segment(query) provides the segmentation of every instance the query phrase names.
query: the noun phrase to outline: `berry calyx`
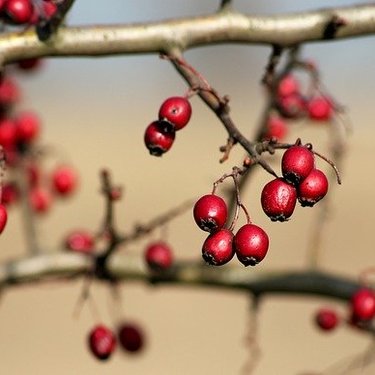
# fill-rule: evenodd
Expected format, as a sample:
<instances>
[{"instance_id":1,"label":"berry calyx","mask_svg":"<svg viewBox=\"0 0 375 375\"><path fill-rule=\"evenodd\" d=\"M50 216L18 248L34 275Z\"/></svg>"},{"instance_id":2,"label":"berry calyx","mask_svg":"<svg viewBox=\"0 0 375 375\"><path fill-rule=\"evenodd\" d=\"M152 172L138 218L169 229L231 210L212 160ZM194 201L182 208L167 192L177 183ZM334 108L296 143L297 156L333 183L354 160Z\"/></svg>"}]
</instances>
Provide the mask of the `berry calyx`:
<instances>
[{"instance_id":1,"label":"berry calyx","mask_svg":"<svg viewBox=\"0 0 375 375\"><path fill-rule=\"evenodd\" d=\"M170 246L164 242L160 241L161 242L155 242L148 245L145 251L145 259L148 266L151 270L157 271L161 271L166 270L172 266L173 260L173 255L172 250Z\"/></svg>"},{"instance_id":2,"label":"berry calyx","mask_svg":"<svg viewBox=\"0 0 375 375\"><path fill-rule=\"evenodd\" d=\"M134 354L140 352L143 348L145 343L144 334L142 330L141 330L139 326L133 323L123 323L118 330L118 336L119 342L122 348L126 351Z\"/></svg>"},{"instance_id":3,"label":"berry calyx","mask_svg":"<svg viewBox=\"0 0 375 375\"><path fill-rule=\"evenodd\" d=\"M114 333L108 328L103 325L98 325L93 328L89 334L88 341L89 347L92 353L97 359L102 360L107 360L114 351L116 347L116 339Z\"/></svg>"},{"instance_id":4,"label":"berry calyx","mask_svg":"<svg viewBox=\"0 0 375 375\"><path fill-rule=\"evenodd\" d=\"M206 263L210 265L220 266L225 264L229 262L234 256L233 239L234 235L230 230L226 229L222 229L210 234L205 241L202 248L202 256Z\"/></svg>"},{"instance_id":5,"label":"berry calyx","mask_svg":"<svg viewBox=\"0 0 375 375\"><path fill-rule=\"evenodd\" d=\"M323 309L319 309L315 316L315 322L318 327L319 328L324 331L331 331L335 329L339 323L339 319L337 314L334 310L327 308L321 308Z\"/></svg>"},{"instance_id":6,"label":"berry calyx","mask_svg":"<svg viewBox=\"0 0 375 375\"><path fill-rule=\"evenodd\" d=\"M332 116L333 112L333 106L332 101L328 98L323 96L319 96L313 98L308 101L307 106L307 111L310 118L310 119L318 121L325 121L329 120Z\"/></svg>"},{"instance_id":7,"label":"berry calyx","mask_svg":"<svg viewBox=\"0 0 375 375\"><path fill-rule=\"evenodd\" d=\"M307 177L314 167L315 163L314 155L310 149L305 146L299 145L294 145L285 151L282 157L281 163L282 173L284 178L289 182L293 184L298 185L301 181Z\"/></svg>"},{"instance_id":8,"label":"berry calyx","mask_svg":"<svg viewBox=\"0 0 375 375\"><path fill-rule=\"evenodd\" d=\"M276 178L266 184L263 188L261 195L261 202L262 208L265 214L273 221L278 221L282 222L288 220L294 211L297 199L297 192L294 186L290 184L282 178Z\"/></svg>"},{"instance_id":9,"label":"berry calyx","mask_svg":"<svg viewBox=\"0 0 375 375\"><path fill-rule=\"evenodd\" d=\"M77 183L77 176L75 172L71 167L67 166L59 166L53 171L52 176L52 184L54 192L62 196L66 196L72 193L76 189Z\"/></svg>"},{"instance_id":10,"label":"berry calyx","mask_svg":"<svg viewBox=\"0 0 375 375\"><path fill-rule=\"evenodd\" d=\"M214 194L210 194L202 196L195 204L193 211L194 220L201 229L205 231L212 232L222 228L225 224L227 219L227 206L224 200L220 197Z\"/></svg>"},{"instance_id":11,"label":"berry calyx","mask_svg":"<svg viewBox=\"0 0 375 375\"><path fill-rule=\"evenodd\" d=\"M327 194L329 185L328 180L325 174L321 170L317 169L313 169L305 179L298 185L297 190L298 200L303 207L308 206L312 207L314 205L323 198Z\"/></svg>"},{"instance_id":12,"label":"berry calyx","mask_svg":"<svg viewBox=\"0 0 375 375\"><path fill-rule=\"evenodd\" d=\"M251 224L246 224L240 228L234 237L234 241L233 242L235 250L236 255L240 262L246 266L254 266L263 260L267 253L269 246L269 240L268 236L264 230L258 226Z\"/></svg>"},{"instance_id":13,"label":"berry calyx","mask_svg":"<svg viewBox=\"0 0 375 375\"><path fill-rule=\"evenodd\" d=\"M1 204L0 205L0 234L2 233L5 228L7 221L8 216L7 214L7 210L5 206Z\"/></svg>"},{"instance_id":14,"label":"berry calyx","mask_svg":"<svg viewBox=\"0 0 375 375\"><path fill-rule=\"evenodd\" d=\"M169 98L163 102L159 110L159 120L169 122L173 127L176 131L181 129L186 126L189 121L191 116L192 110L190 103L188 99L184 97L175 96Z\"/></svg>"},{"instance_id":15,"label":"berry calyx","mask_svg":"<svg viewBox=\"0 0 375 375\"><path fill-rule=\"evenodd\" d=\"M72 251L82 253L92 253L94 246L94 238L90 232L83 230L76 230L68 234L64 242L65 244L65 248Z\"/></svg>"},{"instance_id":16,"label":"berry calyx","mask_svg":"<svg viewBox=\"0 0 375 375\"><path fill-rule=\"evenodd\" d=\"M154 121L146 128L144 136L144 140L145 144L151 155L160 156L166 152L171 148L175 138L175 134L174 130L166 130L164 126L158 121Z\"/></svg>"},{"instance_id":17,"label":"berry calyx","mask_svg":"<svg viewBox=\"0 0 375 375\"><path fill-rule=\"evenodd\" d=\"M367 288L362 288L355 292L351 299L351 304L352 316L354 320L369 321L375 317L375 292Z\"/></svg>"}]
</instances>

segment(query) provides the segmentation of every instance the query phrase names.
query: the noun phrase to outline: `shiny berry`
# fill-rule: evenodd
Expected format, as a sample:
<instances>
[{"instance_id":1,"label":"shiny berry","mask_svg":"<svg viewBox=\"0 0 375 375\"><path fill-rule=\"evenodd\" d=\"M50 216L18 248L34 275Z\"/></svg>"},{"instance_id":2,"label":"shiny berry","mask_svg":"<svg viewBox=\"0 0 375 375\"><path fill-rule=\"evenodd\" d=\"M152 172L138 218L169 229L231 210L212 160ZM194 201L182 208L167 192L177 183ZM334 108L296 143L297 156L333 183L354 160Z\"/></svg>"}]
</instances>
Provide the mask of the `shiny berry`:
<instances>
[{"instance_id":1,"label":"shiny berry","mask_svg":"<svg viewBox=\"0 0 375 375\"><path fill-rule=\"evenodd\" d=\"M2 204L0 204L0 234L2 233L6 225L8 216L6 207Z\"/></svg>"},{"instance_id":2,"label":"shiny berry","mask_svg":"<svg viewBox=\"0 0 375 375\"><path fill-rule=\"evenodd\" d=\"M321 308L323 309L319 309L315 316L315 322L316 324L321 330L326 331L331 331L335 329L339 323L339 319L337 314L334 310L327 308Z\"/></svg>"},{"instance_id":3,"label":"shiny berry","mask_svg":"<svg viewBox=\"0 0 375 375\"><path fill-rule=\"evenodd\" d=\"M71 250L75 252L86 253L91 253L94 248L94 239L93 235L89 232L85 230L76 230L68 234L64 242L66 250Z\"/></svg>"},{"instance_id":4,"label":"shiny berry","mask_svg":"<svg viewBox=\"0 0 375 375\"><path fill-rule=\"evenodd\" d=\"M101 360L105 360L109 358L114 351L116 347L116 339L114 333L108 328L103 325L98 325L93 328L89 334L88 341L89 347L92 353L97 359Z\"/></svg>"},{"instance_id":5,"label":"shiny berry","mask_svg":"<svg viewBox=\"0 0 375 375\"><path fill-rule=\"evenodd\" d=\"M159 120L168 122L173 125L174 130L179 130L186 126L189 121L191 116L192 110L190 103L188 99L184 97L171 97L164 101L161 106L159 110Z\"/></svg>"},{"instance_id":6,"label":"shiny berry","mask_svg":"<svg viewBox=\"0 0 375 375\"><path fill-rule=\"evenodd\" d=\"M121 346L124 350L128 352L135 353L140 352L143 348L145 343L144 334L142 330L141 330L139 326L133 323L123 323L118 330L118 336L119 342Z\"/></svg>"},{"instance_id":7,"label":"shiny berry","mask_svg":"<svg viewBox=\"0 0 375 375\"><path fill-rule=\"evenodd\" d=\"M41 187L35 187L30 190L29 195L30 204L33 210L38 213L44 213L48 211L51 205L52 201L50 194L47 190Z\"/></svg>"},{"instance_id":8,"label":"shiny berry","mask_svg":"<svg viewBox=\"0 0 375 375\"><path fill-rule=\"evenodd\" d=\"M203 196L195 203L193 211L193 215L196 223L202 230L210 232L215 231L222 228L225 224L227 219L227 206L224 200L220 197L216 195L212 194L208 194Z\"/></svg>"},{"instance_id":9,"label":"shiny berry","mask_svg":"<svg viewBox=\"0 0 375 375\"><path fill-rule=\"evenodd\" d=\"M286 123L284 119L280 117L275 115L271 115L268 119L266 126L266 132L264 135L263 139L268 140L274 138L275 138L279 141L283 139L287 135L288 131L288 128Z\"/></svg>"},{"instance_id":10,"label":"shiny berry","mask_svg":"<svg viewBox=\"0 0 375 375\"><path fill-rule=\"evenodd\" d=\"M149 151L151 155L160 156L166 152L170 149L174 141L175 137L175 133L173 130L169 130L169 131L164 128L163 124L158 121L154 121L145 129L144 140L145 144Z\"/></svg>"},{"instance_id":11,"label":"shiny berry","mask_svg":"<svg viewBox=\"0 0 375 375\"><path fill-rule=\"evenodd\" d=\"M66 196L74 192L77 186L77 176L75 171L71 167L67 166L59 166L53 171L52 176L52 184L54 192L62 196Z\"/></svg>"},{"instance_id":12,"label":"shiny berry","mask_svg":"<svg viewBox=\"0 0 375 375\"><path fill-rule=\"evenodd\" d=\"M233 234L230 230L226 229L220 229L220 230L210 234L205 241L202 248L202 256L206 263L217 266L223 265L227 263L232 259L234 255L233 240Z\"/></svg>"},{"instance_id":13,"label":"shiny berry","mask_svg":"<svg viewBox=\"0 0 375 375\"><path fill-rule=\"evenodd\" d=\"M313 206L319 201L327 194L329 185L328 180L326 176L322 171L317 169L313 169L305 179L298 185L297 190L298 200L302 206Z\"/></svg>"},{"instance_id":14,"label":"shiny berry","mask_svg":"<svg viewBox=\"0 0 375 375\"><path fill-rule=\"evenodd\" d=\"M308 101L307 105L307 109L309 117L314 120L319 121L325 121L329 120L332 116L333 112L333 106L332 101L328 98L321 96L317 97L315 97Z\"/></svg>"},{"instance_id":15,"label":"shiny berry","mask_svg":"<svg viewBox=\"0 0 375 375\"><path fill-rule=\"evenodd\" d=\"M4 11L9 21L15 24L23 24L28 23L31 19L33 15L34 8L31 0L7 0L4 6Z\"/></svg>"},{"instance_id":16,"label":"shiny berry","mask_svg":"<svg viewBox=\"0 0 375 375\"><path fill-rule=\"evenodd\" d=\"M351 303L352 315L354 320L369 321L375 317L375 292L372 290L366 288L362 288L355 292L351 299Z\"/></svg>"},{"instance_id":17,"label":"shiny berry","mask_svg":"<svg viewBox=\"0 0 375 375\"><path fill-rule=\"evenodd\" d=\"M297 193L295 187L287 182L282 178L276 178L266 184L263 188L261 195L261 203L263 210L268 217L273 221L286 221L292 215L295 208L296 203L297 199Z\"/></svg>"},{"instance_id":18,"label":"shiny berry","mask_svg":"<svg viewBox=\"0 0 375 375\"><path fill-rule=\"evenodd\" d=\"M311 150L304 146L298 145L294 145L285 151L282 157L281 163L282 173L285 179L289 182L293 184L298 185L301 181L307 177L314 167L315 163L314 155Z\"/></svg>"},{"instance_id":19,"label":"shiny berry","mask_svg":"<svg viewBox=\"0 0 375 375\"><path fill-rule=\"evenodd\" d=\"M40 120L38 116L34 113L29 111L30 112L23 112L18 115L15 119L16 131L17 137L19 142L29 143L35 140L39 136L40 130Z\"/></svg>"},{"instance_id":20,"label":"shiny berry","mask_svg":"<svg viewBox=\"0 0 375 375\"><path fill-rule=\"evenodd\" d=\"M235 235L233 245L234 243L235 252L240 262L246 266L254 266L264 259L267 253L269 246L269 240L268 236L265 231L261 228L253 224L246 224L241 227Z\"/></svg>"},{"instance_id":21,"label":"shiny berry","mask_svg":"<svg viewBox=\"0 0 375 375\"><path fill-rule=\"evenodd\" d=\"M155 242L148 245L145 251L145 259L147 264L151 270L157 271L161 271L170 268L173 262L173 255L172 250L169 245L164 242L160 241L161 242Z\"/></svg>"}]
</instances>

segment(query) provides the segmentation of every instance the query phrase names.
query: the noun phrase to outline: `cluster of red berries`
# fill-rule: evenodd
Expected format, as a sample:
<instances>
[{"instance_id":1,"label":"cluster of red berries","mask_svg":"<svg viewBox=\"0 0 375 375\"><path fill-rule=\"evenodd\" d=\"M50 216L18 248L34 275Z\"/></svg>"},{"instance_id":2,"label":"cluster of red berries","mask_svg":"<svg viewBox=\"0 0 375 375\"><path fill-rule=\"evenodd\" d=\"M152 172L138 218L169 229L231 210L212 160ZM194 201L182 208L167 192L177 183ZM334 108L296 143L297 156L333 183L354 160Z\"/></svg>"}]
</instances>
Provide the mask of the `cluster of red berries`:
<instances>
[{"instance_id":1,"label":"cluster of red berries","mask_svg":"<svg viewBox=\"0 0 375 375\"><path fill-rule=\"evenodd\" d=\"M358 326L361 324L370 322L375 316L375 293L373 290L363 287L356 291L351 298L349 305L349 316L348 323L353 326ZM318 328L324 331L332 331L340 324L342 320L337 312L331 308L323 308L318 310L315 316L315 322Z\"/></svg>"},{"instance_id":2,"label":"cluster of red berries","mask_svg":"<svg viewBox=\"0 0 375 375\"><path fill-rule=\"evenodd\" d=\"M265 231L257 225L250 223L244 224L234 236L232 230L224 228L227 220L228 212L227 206L224 200L220 197L214 194L203 195L195 204L193 211L194 220L202 231L211 232L205 241L202 248L202 257L208 264L218 266L226 264L232 259L235 253L240 262L246 266L254 266L260 262L266 255L269 245L269 238Z\"/></svg>"},{"instance_id":3,"label":"cluster of red berries","mask_svg":"<svg viewBox=\"0 0 375 375\"><path fill-rule=\"evenodd\" d=\"M151 155L160 156L169 150L174 143L176 131L177 131L185 127L189 121L191 116L192 110L189 100L185 97L174 96L176 97L171 97L165 100L160 107L157 121L153 121L145 130L144 139L145 144Z\"/></svg>"},{"instance_id":4,"label":"cluster of red berries","mask_svg":"<svg viewBox=\"0 0 375 375\"><path fill-rule=\"evenodd\" d=\"M115 333L108 327L102 324L96 325L90 332L88 336L88 344L91 352L98 360L107 360L114 352L117 346L117 340L120 344L120 347L125 351L132 354L139 353L144 348L145 342L144 332L142 330L137 324L131 322L127 322L120 325L117 330L117 339Z\"/></svg>"},{"instance_id":5,"label":"cluster of red berries","mask_svg":"<svg viewBox=\"0 0 375 375\"><path fill-rule=\"evenodd\" d=\"M47 20L53 17L57 10L57 6L55 1L51 0L0 0L0 17L3 22L7 24L14 25L33 25L38 24L42 20Z\"/></svg>"},{"instance_id":6,"label":"cluster of red berries","mask_svg":"<svg viewBox=\"0 0 375 375\"><path fill-rule=\"evenodd\" d=\"M274 221L283 221L288 220L293 213L296 205L297 199L302 206L313 206L325 196L328 190L328 180L325 173L315 167L315 158L310 145L304 146L305 145L296 144L287 149L282 156L281 165L282 173L283 177L276 178L266 184L263 188L261 196L261 203L264 213Z\"/></svg>"}]
</instances>

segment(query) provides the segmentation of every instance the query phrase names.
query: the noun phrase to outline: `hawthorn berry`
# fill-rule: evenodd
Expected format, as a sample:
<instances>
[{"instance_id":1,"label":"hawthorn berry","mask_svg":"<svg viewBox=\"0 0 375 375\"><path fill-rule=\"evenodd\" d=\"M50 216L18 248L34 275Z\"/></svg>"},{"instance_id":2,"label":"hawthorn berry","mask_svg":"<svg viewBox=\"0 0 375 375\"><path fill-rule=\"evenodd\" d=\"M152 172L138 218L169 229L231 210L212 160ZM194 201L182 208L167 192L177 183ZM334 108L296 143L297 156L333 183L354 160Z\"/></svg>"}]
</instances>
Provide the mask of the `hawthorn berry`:
<instances>
[{"instance_id":1,"label":"hawthorn berry","mask_svg":"<svg viewBox=\"0 0 375 375\"><path fill-rule=\"evenodd\" d=\"M234 255L233 240L234 235L230 230L226 229L222 229L210 234L205 241L202 247L202 256L206 263L217 266L223 265L227 263L232 259Z\"/></svg>"},{"instance_id":2,"label":"hawthorn berry","mask_svg":"<svg viewBox=\"0 0 375 375\"><path fill-rule=\"evenodd\" d=\"M304 98L300 94L296 93L291 95L280 97L277 98L276 104L279 111L282 116L288 118L294 119L300 117L305 113L306 107L306 103Z\"/></svg>"},{"instance_id":3,"label":"hawthorn berry","mask_svg":"<svg viewBox=\"0 0 375 375\"><path fill-rule=\"evenodd\" d=\"M150 244L146 247L145 254L145 259L148 266L151 270L157 271L161 271L166 270L172 266L173 260L173 253L171 247L165 242L160 241L158 242L154 242Z\"/></svg>"},{"instance_id":4,"label":"hawthorn berry","mask_svg":"<svg viewBox=\"0 0 375 375\"><path fill-rule=\"evenodd\" d=\"M33 112L29 111L20 113L15 119L15 122L17 139L19 142L28 143L32 142L39 136L40 130L40 120L38 116Z\"/></svg>"},{"instance_id":5,"label":"hawthorn berry","mask_svg":"<svg viewBox=\"0 0 375 375\"><path fill-rule=\"evenodd\" d=\"M300 145L294 145L285 151L282 157L281 164L282 174L286 181L291 183L297 185L305 178L307 177L314 167L315 163L314 155L308 147Z\"/></svg>"},{"instance_id":6,"label":"hawthorn berry","mask_svg":"<svg viewBox=\"0 0 375 375\"><path fill-rule=\"evenodd\" d=\"M288 220L294 211L297 199L297 192L294 186L290 184L282 178L276 178L266 184L263 188L261 195L261 202L262 208L265 214L273 221L280 221L282 222Z\"/></svg>"},{"instance_id":7,"label":"hawthorn berry","mask_svg":"<svg viewBox=\"0 0 375 375\"><path fill-rule=\"evenodd\" d=\"M2 187L1 202L1 203L7 206L8 206L18 201L19 197L19 191L17 185L14 183L7 183Z\"/></svg>"},{"instance_id":8,"label":"hawthorn berry","mask_svg":"<svg viewBox=\"0 0 375 375\"><path fill-rule=\"evenodd\" d=\"M8 107L17 102L20 98L20 91L18 86L16 82L12 79L8 77L3 77L0 82L0 106L7 108Z\"/></svg>"},{"instance_id":9,"label":"hawthorn berry","mask_svg":"<svg viewBox=\"0 0 375 375\"><path fill-rule=\"evenodd\" d=\"M38 213L44 213L48 211L52 202L51 196L48 190L45 189L41 187L35 187L30 190L29 195L30 204L33 210Z\"/></svg>"},{"instance_id":10,"label":"hawthorn berry","mask_svg":"<svg viewBox=\"0 0 375 375\"><path fill-rule=\"evenodd\" d=\"M275 115L271 115L268 119L266 126L266 131L264 135L263 139L268 140L274 138L275 138L280 141L281 140L285 137L288 132L288 128L286 123L285 120L280 117Z\"/></svg>"},{"instance_id":11,"label":"hawthorn berry","mask_svg":"<svg viewBox=\"0 0 375 375\"><path fill-rule=\"evenodd\" d=\"M299 82L293 75L289 74L282 78L278 84L277 90L277 94L282 97L286 97L295 94L299 92Z\"/></svg>"},{"instance_id":12,"label":"hawthorn berry","mask_svg":"<svg viewBox=\"0 0 375 375\"><path fill-rule=\"evenodd\" d=\"M71 167L67 166L59 166L53 171L51 179L52 179L52 184L54 192L62 196L66 196L72 193L76 189L77 183L77 176L75 172Z\"/></svg>"},{"instance_id":13,"label":"hawthorn berry","mask_svg":"<svg viewBox=\"0 0 375 375\"><path fill-rule=\"evenodd\" d=\"M351 299L351 307L353 320L368 321L375 317L375 292L367 288L361 288L354 293Z\"/></svg>"},{"instance_id":14,"label":"hawthorn berry","mask_svg":"<svg viewBox=\"0 0 375 375\"><path fill-rule=\"evenodd\" d=\"M121 346L124 350L128 352L135 353L140 352L143 348L145 343L144 334L141 328L137 325L133 323L128 322L122 324L118 329L118 336L119 342Z\"/></svg>"},{"instance_id":15,"label":"hawthorn berry","mask_svg":"<svg viewBox=\"0 0 375 375\"><path fill-rule=\"evenodd\" d=\"M107 360L111 355L114 351L116 347L116 339L114 333L110 329L103 325L96 325L90 332L88 337L88 341L89 347L92 353L97 359L102 360Z\"/></svg>"},{"instance_id":16,"label":"hawthorn berry","mask_svg":"<svg viewBox=\"0 0 375 375\"><path fill-rule=\"evenodd\" d=\"M310 118L317 121L326 121L330 119L333 113L333 106L332 101L328 98L323 96L319 96L313 98L308 101L307 106L307 111Z\"/></svg>"},{"instance_id":17,"label":"hawthorn berry","mask_svg":"<svg viewBox=\"0 0 375 375\"><path fill-rule=\"evenodd\" d=\"M14 121L6 118L0 120L0 144L7 150L14 148L16 146L17 136L17 130Z\"/></svg>"},{"instance_id":18,"label":"hawthorn berry","mask_svg":"<svg viewBox=\"0 0 375 375\"><path fill-rule=\"evenodd\" d=\"M8 216L6 207L2 204L0 204L0 234L2 233L6 225Z\"/></svg>"},{"instance_id":19,"label":"hawthorn berry","mask_svg":"<svg viewBox=\"0 0 375 375\"><path fill-rule=\"evenodd\" d=\"M170 149L174 141L175 137L175 130L166 130L162 124L162 123L158 121L154 121L146 128L144 136L144 140L145 144L151 155L160 156L166 152Z\"/></svg>"},{"instance_id":20,"label":"hawthorn berry","mask_svg":"<svg viewBox=\"0 0 375 375\"><path fill-rule=\"evenodd\" d=\"M31 0L7 0L4 6L3 10L6 16L8 21L15 24L24 24L29 22L32 18L34 9L33 4Z\"/></svg>"},{"instance_id":21,"label":"hawthorn berry","mask_svg":"<svg viewBox=\"0 0 375 375\"><path fill-rule=\"evenodd\" d=\"M254 266L264 259L267 253L269 246L269 240L268 236L264 230L258 226L253 224L246 224L240 228L234 237L233 243L236 255L240 262L246 266Z\"/></svg>"},{"instance_id":22,"label":"hawthorn berry","mask_svg":"<svg viewBox=\"0 0 375 375\"><path fill-rule=\"evenodd\" d=\"M85 230L75 230L67 235L64 242L66 249L81 253L91 253L94 248L94 239L93 235L89 232Z\"/></svg>"},{"instance_id":23,"label":"hawthorn berry","mask_svg":"<svg viewBox=\"0 0 375 375\"><path fill-rule=\"evenodd\" d=\"M227 219L227 206L224 200L220 197L214 194L209 194L201 197L194 205L193 214L195 221L200 228L205 231L212 232L222 228L225 224Z\"/></svg>"},{"instance_id":24,"label":"hawthorn berry","mask_svg":"<svg viewBox=\"0 0 375 375\"><path fill-rule=\"evenodd\" d=\"M184 97L175 96L167 99L163 102L159 110L159 120L168 122L168 123L172 124L174 130L179 130L186 126L189 121L191 116L192 110L190 103L188 99Z\"/></svg>"},{"instance_id":25,"label":"hawthorn berry","mask_svg":"<svg viewBox=\"0 0 375 375\"><path fill-rule=\"evenodd\" d=\"M315 322L318 327L319 328L324 331L331 331L335 329L339 323L339 319L337 314L333 309L327 308L323 308L318 310L315 316Z\"/></svg>"},{"instance_id":26,"label":"hawthorn berry","mask_svg":"<svg viewBox=\"0 0 375 375\"><path fill-rule=\"evenodd\" d=\"M325 174L320 170L314 168L305 179L303 179L300 183L297 188L297 192L298 200L302 206L308 206L312 207L314 205L319 201L327 194L329 185L328 180Z\"/></svg>"}]
</instances>

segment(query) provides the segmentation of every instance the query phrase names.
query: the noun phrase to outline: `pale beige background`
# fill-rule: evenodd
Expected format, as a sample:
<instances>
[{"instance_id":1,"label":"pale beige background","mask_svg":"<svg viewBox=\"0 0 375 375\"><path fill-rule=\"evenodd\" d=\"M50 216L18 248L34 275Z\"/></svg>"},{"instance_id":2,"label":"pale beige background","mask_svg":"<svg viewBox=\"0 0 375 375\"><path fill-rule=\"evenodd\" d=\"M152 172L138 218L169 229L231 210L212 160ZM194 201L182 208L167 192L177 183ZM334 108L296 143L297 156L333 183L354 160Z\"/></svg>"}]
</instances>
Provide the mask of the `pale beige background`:
<instances>
[{"instance_id":1,"label":"pale beige background","mask_svg":"<svg viewBox=\"0 0 375 375\"><path fill-rule=\"evenodd\" d=\"M240 160L241 150L234 151L229 162L219 166L217 147L225 142L226 135L213 114L195 97L192 102L194 112L191 124L178 135L172 151L160 159L150 157L143 145L143 130L155 118L159 104L168 96L183 93L186 87L168 63L155 56L101 59L80 59L50 60L39 75L19 78L25 91L24 107L40 111L44 124L43 142L56 145L46 169L59 159L73 163L80 172L80 189L74 198L63 203L57 202L51 214L40 221L40 239L49 251L55 250L67 230L74 227L98 228L104 205L98 193L98 169L109 166L116 181L126 186L125 200L118 204L118 226L129 231L135 221L144 221L190 197L200 196L210 190L212 181L227 171ZM247 297L243 294L207 290L127 284L121 288L123 317L138 321L147 330L148 348L141 356L133 357L117 352L108 363L99 363L91 357L86 348L86 334L95 321L88 306L84 307L79 319L73 318L73 310L81 289L82 282L65 282L12 288L3 292L0 309L0 374L7 374L199 374L238 374L249 354L244 342L249 322ZM373 243L374 210L373 137L375 66L374 38L308 46L303 54L319 62L327 86L335 97L348 107L354 127L343 173L343 185L330 191L333 204L332 221L327 225L322 260L325 269L352 276L375 262ZM315 308L330 302L319 299L268 297L261 306L258 330L258 341L262 354L255 374L299 374L308 370L322 370L339 360L364 351L370 339L343 327L332 335L319 334L311 322ZM261 112L263 99L258 83L269 51L266 47L217 46L188 52L186 56L220 92L231 96L233 118L244 133L250 133ZM260 170L243 197L255 220L267 230L272 240L270 252L263 264L250 272L291 267L300 268L304 265L309 232L317 210L298 209L290 223L270 223L260 210L259 197L262 184L270 178ZM207 1L201 6L169 1L164 15L152 2L113 2L114 6L103 9L90 7L91 1L78 1L72 20L77 23L89 22L151 19L208 12L216 6L217 1ZM200 257L200 248L205 235L196 228L189 212L169 226L169 239L179 258L192 259ZM10 214L8 229L0 238L1 259L20 256L25 252L19 213L14 209ZM324 152L328 144L325 126L303 128L295 125L289 140L301 136ZM114 322L113 306L108 289L102 285L96 285L91 289L102 318L108 325ZM274 1L272 12L297 9L293 2ZM254 9L244 1L238 1L240 10L266 12L265 5ZM123 251L141 252L146 241L140 241ZM304 2L304 9L311 8L319 2ZM321 4L347 4L351 2L330 1ZM373 374L374 366L365 373Z\"/></svg>"}]
</instances>

